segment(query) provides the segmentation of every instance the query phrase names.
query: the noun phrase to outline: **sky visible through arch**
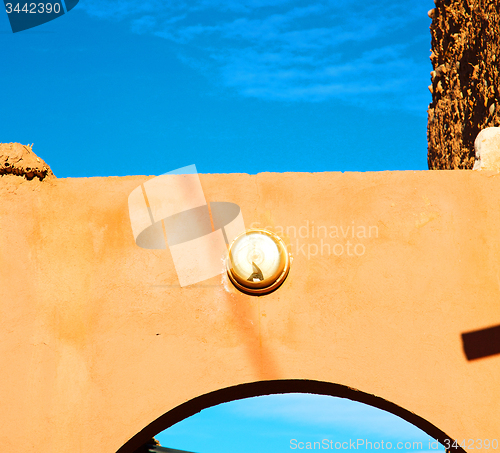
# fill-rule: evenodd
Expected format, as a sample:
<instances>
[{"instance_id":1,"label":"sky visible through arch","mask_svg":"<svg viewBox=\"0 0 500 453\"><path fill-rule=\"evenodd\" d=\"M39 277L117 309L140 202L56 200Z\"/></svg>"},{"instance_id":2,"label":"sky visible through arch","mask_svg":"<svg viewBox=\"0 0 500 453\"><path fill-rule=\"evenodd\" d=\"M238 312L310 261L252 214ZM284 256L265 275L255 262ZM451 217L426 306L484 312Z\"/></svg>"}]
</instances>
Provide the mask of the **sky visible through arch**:
<instances>
[{"instance_id":1,"label":"sky visible through arch","mask_svg":"<svg viewBox=\"0 0 500 453\"><path fill-rule=\"evenodd\" d=\"M303 1L273 0L81 0L76 8L63 17L25 32L12 34L5 14L0 14L2 110L0 126L0 142L34 143L34 151L48 163L58 177L157 175L194 163L200 173L227 173L414 170L427 170L426 110L429 103L430 41L428 10L434 6L432 0L361 0ZM264 397L225 404L202 412L159 436L162 444L206 453L218 451L290 451L290 440L303 441L365 439L374 441L423 441L423 451L429 451L427 436L398 418L373 408L335 398L301 395Z\"/></svg>"},{"instance_id":2,"label":"sky visible through arch","mask_svg":"<svg viewBox=\"0 0 500 453\"><path fill-rule=\"evenodd\" d=\"M264 452L283 453L297 451L359 452L368 453L379 452L404 453L423 452L427 453L444 451L444 447L415 426L392 414L364 404L345 399L321 395L301 394L285 394L258 397L227 403L206 409L160 433L157 437L161 444L174 448L206 453L232 452L247 453Z\"/></svg>"}]
</instances>

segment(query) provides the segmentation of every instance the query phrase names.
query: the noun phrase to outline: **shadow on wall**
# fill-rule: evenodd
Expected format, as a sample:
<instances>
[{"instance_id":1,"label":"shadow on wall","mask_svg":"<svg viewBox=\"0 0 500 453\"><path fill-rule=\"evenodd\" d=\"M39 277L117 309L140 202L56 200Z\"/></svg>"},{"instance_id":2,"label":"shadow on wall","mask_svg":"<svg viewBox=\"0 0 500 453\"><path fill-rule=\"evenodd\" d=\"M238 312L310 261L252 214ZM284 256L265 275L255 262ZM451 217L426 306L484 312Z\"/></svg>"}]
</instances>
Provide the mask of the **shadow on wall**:
<instances>
[{"instance_id":1,"label":"shadow on wall","mask_svg":"<svg viewBox=\"0 0 500 453\"><path fill-rule=\"evenodd\" d=\"M453 439L431 423L415 414L384 399L343 385L311 380L269 380L243 384L218 390L195 398L169 411L151 423L133 437L116 452L119 453L142 453L139 449L155 435L175 424L199 412L204 409L228 402L258 396L289 393L305 393L331 396L345 398L372 406L389 412L405 420L420 429L443 445L448 442L452 445L457 445ZM457 446L452 451L458 453L466 453L461 447Z\"/></svg>"},{"instance_id":2,"label":"shadow on wall","mask_svg":"<svg viewBox=\"0 0 500 453\"><path fill-rule=\"evenodd\" d=\"M469 361L494 355L500 354L500 325L497 326L475 331L464 333L462 335L463 346L466 357Z\"/></svg>"}]
</instances>

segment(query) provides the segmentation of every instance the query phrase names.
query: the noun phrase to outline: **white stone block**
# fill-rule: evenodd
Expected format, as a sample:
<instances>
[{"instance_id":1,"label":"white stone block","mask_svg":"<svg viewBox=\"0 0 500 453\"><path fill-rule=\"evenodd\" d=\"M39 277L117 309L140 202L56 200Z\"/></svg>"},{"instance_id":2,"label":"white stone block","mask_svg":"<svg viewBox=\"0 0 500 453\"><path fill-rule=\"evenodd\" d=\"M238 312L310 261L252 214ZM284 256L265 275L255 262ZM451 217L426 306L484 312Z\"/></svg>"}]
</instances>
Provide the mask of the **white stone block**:
<instances>
[{"instance_id":1,"label":"white stone block","mask_svg":"<svg viewBox=\"0 0 500 453\"><path fill-rule=\"evenodd\" d=\"M500 171L500 127L490 127L484 129L477 135L474 146L475 148L475 161L473 170L493 170Z\"/></svg>"}]
</instances>

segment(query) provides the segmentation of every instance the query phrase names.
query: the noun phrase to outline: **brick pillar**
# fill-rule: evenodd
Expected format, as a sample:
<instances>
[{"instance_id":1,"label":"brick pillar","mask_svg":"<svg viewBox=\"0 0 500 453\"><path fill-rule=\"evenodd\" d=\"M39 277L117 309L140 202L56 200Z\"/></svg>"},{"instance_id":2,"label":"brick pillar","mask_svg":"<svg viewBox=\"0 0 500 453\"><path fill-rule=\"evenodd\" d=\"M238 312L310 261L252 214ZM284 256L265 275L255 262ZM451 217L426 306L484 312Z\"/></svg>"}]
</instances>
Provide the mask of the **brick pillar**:
<instances>
[{"instance_id":1,"label":"brick pillar","mask_svg":"<svg viewBox=\"0 0 500 453\"><path fill-rule=\"evenodd\" d=\"M428 12L433 21L431 25L432 45L431 61L434 69L431 73L432 83L429 87L432 94L432 100L428 110L428 169L472 169L474 162L474 141L478 133L486 127L500 126L500 0L435 0L436 7Z\"/></svg>"}]
</instances>

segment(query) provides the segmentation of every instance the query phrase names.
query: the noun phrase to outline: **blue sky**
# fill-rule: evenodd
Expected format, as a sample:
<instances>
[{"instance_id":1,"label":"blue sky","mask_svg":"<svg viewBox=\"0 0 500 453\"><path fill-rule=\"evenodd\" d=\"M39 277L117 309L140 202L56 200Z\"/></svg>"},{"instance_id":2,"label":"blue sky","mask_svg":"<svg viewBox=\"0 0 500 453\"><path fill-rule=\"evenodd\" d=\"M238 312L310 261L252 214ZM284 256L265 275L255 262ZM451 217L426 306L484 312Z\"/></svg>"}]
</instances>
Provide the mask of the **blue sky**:
<instances>
[{"instance_id":1,"label":"blue sky","mask_svg":"<svg viewBox=\"0 0 500 453\"><path fill-rule=\"evenodd\" d=\"M68 15L30 30L12 35L6 14L0 14L2 112L0 119L0 142L34 143L34 151L48 163L58 177L120 176L134 174L157 175L194 163L200 173L427 170L426 110L429 103L430 41L428 10L434 6L432 0L339 0L333 1L237 0L82 0ZM421 431L392 415L361 404L335 398L306 395L276 395L229 403L208 409L160 434L161 444L201 452L290 451L290 440L310 441L354 439L424 441L425 452L428 439Z\"/></svg>"},{"instance_id":2,"label":"blue sky","mask_svg":"<svg viewBox=\"0 0 500 453\"><path fill-rule=\"evenodd\" d=\"M219 0L182 1L81 0L76 8L63 17L25 32L11 34L6 14L0 15L2 107L1 140L34 143L34 150L50 164L58 177L159 174L194 162L201 173L311 171L426 170L426 109L432 97L427 88L430 82L430 40L428 10L434 6L432 0L363 1L351 0L307 2L279 0L253 0L246 2Z\"/></svg>"},{"instance_id":3,"label":"blue sky","mask_svg":"<svg viewBox=\"0 0 500 453\"><path fill-rule=\"evenodd\" d=\"M344 399L327 396L302 394L286 394L265 396L227 403L207 409L177 424L161 433L157 438L162 445L202 453L236 452L242 453L270 452L275 453L299 451L307 451L307 441L314 447L314 442L320 442L315 451L335 451L339 453L372 453L376 451L375 442L379 442L379 451L383 451L380 442L384 441L384 453L441 452L445 449L419 429L396 416L364 404ZM346 449L334 448L337 442L345 443ZM366 446L367 441L372 442L372 446ZM302 450L298 442L303 442ZM347 448L348 444L357 448ZM388 449L389 441L392 448Z\"/></svg>"}]
</instances>

